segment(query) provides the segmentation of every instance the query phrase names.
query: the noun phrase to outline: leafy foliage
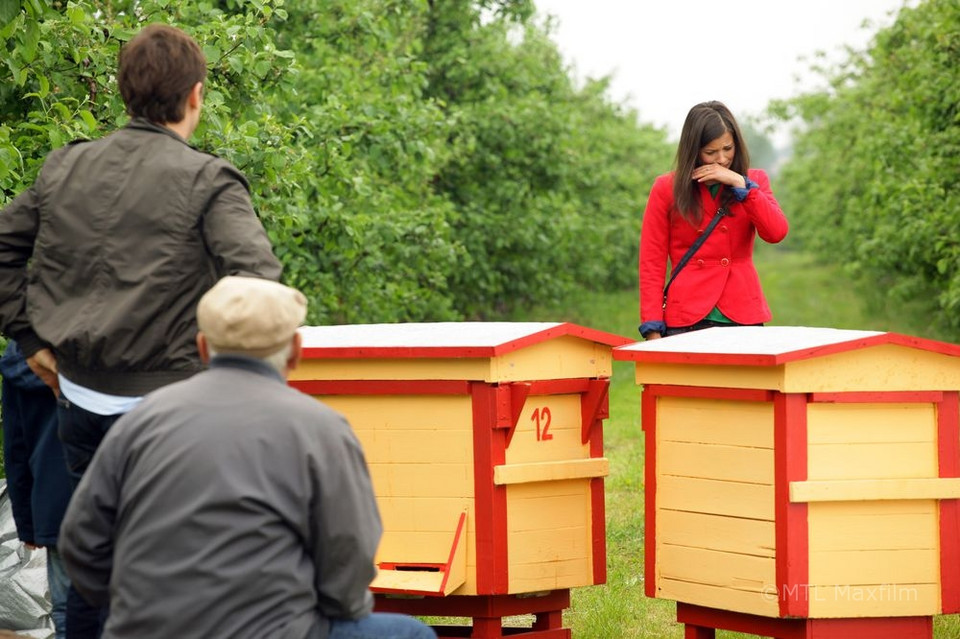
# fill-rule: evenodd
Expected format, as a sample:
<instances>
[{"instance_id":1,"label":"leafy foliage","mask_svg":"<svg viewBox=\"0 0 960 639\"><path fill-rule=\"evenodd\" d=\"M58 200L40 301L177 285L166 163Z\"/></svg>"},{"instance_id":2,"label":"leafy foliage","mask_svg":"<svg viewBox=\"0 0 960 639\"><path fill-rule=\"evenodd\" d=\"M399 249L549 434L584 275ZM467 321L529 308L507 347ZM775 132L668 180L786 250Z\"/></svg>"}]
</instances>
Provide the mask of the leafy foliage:
<instances>
[{"instance_id":1,"label":"leafy foliage","mask_svg":"<svg viewBox=\"0 0 960 639\"><path fill-rule=\"evenodd\" d=\"M960 247L955 231L960 221L960 56L960 5L951 0L928 0L911 9L903 8L892 26L879 32L867 53L852 52L842 65L824 71L830 89L775 106L783 118L798 117L805 126L795 142L794 157L783 170L782 200L795 221L795 236L819 254L847 263L849 273L869 281L881 304L918 304L930 318L931 329L955 338L960 336Z\"/></svg>"},{"instance_id":2,"label":"leafy foliage","mask_svg":"<svg viewBox=\"0 0 960 639\"><path fill-rule=\"evenodd\" d=\"M124 108L115 84L115 65L120 46L148 22L166 22L184 28L204 47L209 67L203 118L192 142L231 161L250 178L255 204L285 268L284 279L311 298L310 323L430 320L490 317L511 308L546 300L585 282L596 288L622 287L634 282L640 210L654 175L668 168L670 152L663 132L637 124L636 114L608 101L603 80L575 88L545 27L535 23L533 0L219 0L182 3L160 0L8 0L0 5L0 41L5 47L0 90L0 205L31 185L47 152L75 138L104 136L125 122Z\"/></svg>"}]
</instances>

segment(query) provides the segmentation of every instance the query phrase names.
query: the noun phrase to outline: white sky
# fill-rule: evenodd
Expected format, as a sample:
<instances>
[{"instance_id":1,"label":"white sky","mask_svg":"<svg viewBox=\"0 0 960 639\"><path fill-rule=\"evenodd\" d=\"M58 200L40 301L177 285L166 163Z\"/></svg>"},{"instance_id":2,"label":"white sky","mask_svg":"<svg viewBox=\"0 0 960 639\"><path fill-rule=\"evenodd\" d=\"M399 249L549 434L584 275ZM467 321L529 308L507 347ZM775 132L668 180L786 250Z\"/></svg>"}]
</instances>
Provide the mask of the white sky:
<instances>
[{"instance_id":1,"label":"white sky","mask_svg":"<svg viewBox=\"0 0 960 639\"><path fill-rule=\"evenodd\" d=\"M535 0L540 16L551 15L557 20L552 36L576 78L613 76L609 97L637 109L641 121L667 127L671 137L677 138L688 109L698 102L717 99L725 103L738 119L761 113L771 99L788 98L819 86L816 76L809 71L819 51L827 54L829 59L840 59L843 46L864 50L879 28L892 24L896 12L902 5L916 6L918 0ZM773 139L778 145L784 141L779 133Z\"/></svg>"}]
</instances>

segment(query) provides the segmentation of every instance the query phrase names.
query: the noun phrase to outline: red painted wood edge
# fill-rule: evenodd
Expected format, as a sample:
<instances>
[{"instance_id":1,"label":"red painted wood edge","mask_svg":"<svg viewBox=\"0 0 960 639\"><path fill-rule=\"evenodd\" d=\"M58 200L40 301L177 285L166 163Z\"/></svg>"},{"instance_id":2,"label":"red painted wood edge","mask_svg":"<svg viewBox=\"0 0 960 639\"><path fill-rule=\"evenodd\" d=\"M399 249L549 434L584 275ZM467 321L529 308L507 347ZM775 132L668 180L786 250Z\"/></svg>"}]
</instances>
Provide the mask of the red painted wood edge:
<instances>
[{"instance_id":1,"label":"red painted wood edge","mask_svg":"<svg viewBox=\"0 0 960 639\"><path fill-rule=\"evenodd\" d=\"M444 570L444 576L440 588L440 594L443 593L447 585L452 569L457 549L463 538L466 520L466 512L462 512L459 518L454 539Z\"/></svg>"},{"instance_id":2,"label":"red painted wood edge","mask_svg":"<svg viewBox=\"0 0 960 639\"><path fill-rule=\"evenodd\" d=\"M960 612L960 499L948 499L939 501L940 519L940 555L941 595L942 613L949 614ZM953 478L960 477L960 392L944 393L943 400L937 405L939 462L939 476L943 478Z\"/></svg>"},{"instance_id":3,"label":"red painted wood edge","mask_svg":"<svg viewBox=\"0 0 960 639\"><path fill-rule=\"evenodd\" d=\"M287 384L309 395L470 395L470 382L459 380L290 380Z\"/></svg>"},{"instance_id":4,"label":"red painted wood edge","mask_svg":"<svg viewBox=\"0 0 960 639\"><path fill-rule=\"evenodd\" d=\"M508 388L510 396L509 418L510 422L506 438L506 446L509 447L515 432L527 398L531 390L531 384L520 382L503 385L503 387Z\"/></svg>"},{"instance_id":5,"label":"red painted wood edge","mask_svg":"<svg viewBox=\"0 0 960 639\"><path fill-rule=\"evenodd\" d=\"M937 403L942 400L944 393L939 391L876 391L856 392L815 392L809 394L809 401L816 403Z\"/></svg>"},{"instance_id":6,"label":"red painted wood edge","mask_svg":"<svg viewBox=\"0 0 960 639\"><path fill-rule=\"evenodd\" d=\"M508 397L509 390L482 383L473 383L472 388L473 437L474 443L474 473L477 580L478 594L489 595L506 593L508 588L507 523L507 510L506 487L494 485L494 467L505 464L506 432L500 425L509 419L509 413L504 410L502 397Z\"/></svg>"},{"instance_id":7,"label":"red painted wood edge","mask_svg":"<svg viewBox=\"0 0 960 639\"><path fill-rule=\"evenodd\" d=\"M549 591L547 594L534 596L500 595L452 595L447 597L401 598L388 597L380 595L375 596L375 610L383 612L398 612L412 615L431 616L493 617L499 617L555 611L562 611L570 606L570 589Z\"/></svg>"},{"instance_id":8,"label":"red painted wood edge","mask_svg":"<svg viewBox=\"0 0 960 639\"><path fill-rule=\"evenodd\" d=\"M613 348L613 359L620 360L653 363L731 366L749 366L768 367L876 346L889 344L922 350L955 357L960 356L960 346L943 342L912 337L894 333L880 333L880 334L780 353L709 353L629 350L621 348Z\"/></svg>"},{"instance_id":9,"label":"red painted wood edge","mask_svg":"<svg viewBox=\"0 0 960 639\"><path fill-rule=\"evenodd\" d=\"M677 622L697 627L719 629L781 639L932 639L933 621L932 616L903 617L808 619L781 619L677 603Z\"/></svg>"},{"instance_id":10,"label":"red painted wood edge","mask_svg":"<svg viewBox=\"0 0 960 639\"><path fill-rule=\"evenodd\" d=\"M776 394L774 399L775 515L776 558L775 562L776 584L772 584L779 594L779 615L786 617L807 617L809 610L809 559L808 504L794 504L789 502L789 484L793 481L807 480L807 437L806 396L802 394Z\"/></svg>"},{"instance_id":11,"label":"red painted wood edge","mask_svg":"<svg viewBox=\"0 0 960 639\"><path fill-rule=\"evenodd\" d=\"M670 397L685 397L709 399L720 399L736 401L772 402L774 391L758 389L722 388L649 384L644 386L657 396Z\"/></svg>"},{"instance_id":12,"label":"red painted wood edge","mask_svg":"<svg viewBox=\"0 0 960 639\"><path fill-rule=\"evenodd\" d=\"M645 435L645 474L644 569L645 591L646 596L653 598L657 596L656 535L656 489L657 485L656 474L656 425L658 396L653 388L645 387L641 396L641 422Z\"/></svg>"},{"instance_id":13,"label":"red painted wood edge","mask_svg":"<svg viewBox=\"0 0 960 639\"><path fill-rule=\"evenodd\" d=\"M581 443L586 444L590 441L592 429L597 426L602 424L603 419L609 416L609 379L590 379L586 390L581 396Z\"/></svg>"},{"instance_id":14,"label":"red painted wood edge","mask_svg":"<svg viewBox=\"0 0 960 639\"><path fill-rule=\"evenodd\" d=\"M593 585L606 584L607 574L606 549L605 503L604 479L600 478L592 478L590 482L591 516L591 535L593 570Z\"/></svg>"}]
</instances>

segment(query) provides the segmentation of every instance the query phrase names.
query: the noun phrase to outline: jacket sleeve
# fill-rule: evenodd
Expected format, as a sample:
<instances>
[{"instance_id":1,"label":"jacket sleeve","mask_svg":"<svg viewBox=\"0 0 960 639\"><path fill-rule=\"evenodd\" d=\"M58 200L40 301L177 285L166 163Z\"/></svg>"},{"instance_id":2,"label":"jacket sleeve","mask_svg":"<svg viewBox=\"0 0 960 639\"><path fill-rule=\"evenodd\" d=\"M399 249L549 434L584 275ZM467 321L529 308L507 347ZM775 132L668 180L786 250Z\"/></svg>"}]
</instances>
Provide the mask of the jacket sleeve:
<instances>
[{"instance_id":1,"label":"jacket sleeve","mask_svg":"<svg viewBox=\"0 0 960 639\"><path fill-rule=\"evenodd\" d=\"M46 345L38 338L31 325L26 313L27 265L32 254L39 226L38 197L35 184L23 192L5 207L0 215L0 332L18 341L25 356L29 357Z\"/></svg>"},{"instance_id":2,"label":"jacket sleeve","mask_svg":"<svg viewBox=\"0 0 960 639\"><path fill-rule=\"evenodd\" d=\"M374 559L382 533L382 525L362 449L344 422L345 431L337 446L332 446L329 441L313 460L314 490L318 498L313 503L312 521L316 527L311 551L316 569L316 587L319 612L327 618L357 619L371 613L374 599L368 587L376 574Z\"/></svg>"},{"instance_id":3,"label":"jacket sleeve","mask_svg":"<svg viewBox=\"0 0 960 639\"><path fill-rule=\"evenodd\" d=\"M274 254L268 237L261 222L253 209L246 180L238 170L225 161L218 158L212 158L205 166L203 183L210 190L204 192L203 225L204 240L217 265L218 277L233 275L256 277L278 281L281 274L281 266Z\"/></svg>"},{"instance_id":4,"label":"jacket sleeve","mask_svg":"<svg viewBox=\"0 0 960 639\"><path fill-rule=\"evenodd\" d=\"M109 602L109 584L112 570L115 539L115 524L120 495L120 483L118 474L121 470L122 455L116 439L108 436L102 442L70 501L61 526L58 547L72 584L87 601L96 606L106 606Z\"/></svg>"},{"instance_id":5,"label":"jacket sleeve","mask_svg":"<svg viewBox=\"0 0 960 639\"><path fill-rule=\"evenodd\" d=\"M760 188L750 189L743 203L744 208L755 227L760 238L769 243L777 243L783 240L788 232L788 222L772 192L769 178L764 170L755 169L749 171L749 177L757 183Z\"/></svg>"},{"instance_id":6,"label":"jacket sleeve","mask_svg":"<svg viewBox=\"0 0 960 639\"><path fill-rule=\"evenodd\" d=\"M639 285L640 319L643 324L663 321L662 298L665 285L670 237L670 218L669 214L672 204L672 191L669 180L664 176L660 176L655 182L651 190L643 216L640 241L639 262Z\"/></svg>"}]
</instances>

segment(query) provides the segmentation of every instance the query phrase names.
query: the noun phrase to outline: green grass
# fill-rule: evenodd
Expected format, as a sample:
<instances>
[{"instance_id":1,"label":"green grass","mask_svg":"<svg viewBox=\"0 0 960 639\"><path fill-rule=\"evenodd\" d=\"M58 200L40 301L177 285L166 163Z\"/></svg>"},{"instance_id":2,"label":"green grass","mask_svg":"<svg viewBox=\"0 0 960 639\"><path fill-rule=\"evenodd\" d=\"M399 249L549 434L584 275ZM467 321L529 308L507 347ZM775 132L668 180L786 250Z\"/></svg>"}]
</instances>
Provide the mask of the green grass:
<instances>
[{"instance_id":1,"label":"green grass","mask_svg":"<svg viewBox=\"0 0 960 639\"><path fill-rule=\"evenodd\" d=\"M605 453L611 463L611 473L606 482L608 579L606 585L574 589L571 609L564 614L565 624L577 639L682 639L683 627L675 622L675 604L671 601L647 598L644 594L643 564L644 518L644 448L639 416L640 389L634 383L632 364L615 361L610 391L610 418L604 423ZM911 322L905 317L871 312L837 268L818 265L809 256L764 247L757 255L757 264L776 325L813 326L890 331L928 337L921 322ZM563 302L531 311L513 319L536 321L567 321L633 338L637 336L637 294L635 290L618 293L585 292ZM960 618L952 615L935 618L935 638L942 639L960 638ZM717 638L730 639L755 636L719 630Z\"/></svg>"}]
</instances>

